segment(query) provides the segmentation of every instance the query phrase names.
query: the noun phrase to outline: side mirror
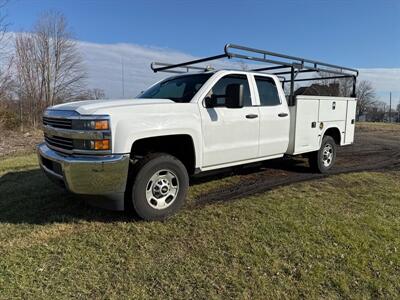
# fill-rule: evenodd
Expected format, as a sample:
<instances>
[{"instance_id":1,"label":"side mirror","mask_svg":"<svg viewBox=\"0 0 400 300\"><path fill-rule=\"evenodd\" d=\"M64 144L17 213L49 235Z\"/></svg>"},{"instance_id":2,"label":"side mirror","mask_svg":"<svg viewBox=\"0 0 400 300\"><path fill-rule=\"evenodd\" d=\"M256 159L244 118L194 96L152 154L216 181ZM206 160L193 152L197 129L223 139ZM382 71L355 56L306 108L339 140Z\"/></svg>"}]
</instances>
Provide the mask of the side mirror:
<instances>
[{"instance_id":1,"label":"side mirror","mask_svg":"<svg viewBox=\"0 0 400 300\"><path fill-rule=\"evenodd\" d=\"M226 107L229 108L242 108L243 106L243 85L241 84L228 84L226 88Z\"/></svg>"},{"instance_id":2,"label":"side mirror","mask_svg":"<svg viewBox=\"0 0 400 300\"><path fill-rule=\"evenodd\" d=\"M216 103L216 99L213 97L208 96L204 98L204 106L207 108L211 108L215 107Z\"/></svg>"}]
</instances>

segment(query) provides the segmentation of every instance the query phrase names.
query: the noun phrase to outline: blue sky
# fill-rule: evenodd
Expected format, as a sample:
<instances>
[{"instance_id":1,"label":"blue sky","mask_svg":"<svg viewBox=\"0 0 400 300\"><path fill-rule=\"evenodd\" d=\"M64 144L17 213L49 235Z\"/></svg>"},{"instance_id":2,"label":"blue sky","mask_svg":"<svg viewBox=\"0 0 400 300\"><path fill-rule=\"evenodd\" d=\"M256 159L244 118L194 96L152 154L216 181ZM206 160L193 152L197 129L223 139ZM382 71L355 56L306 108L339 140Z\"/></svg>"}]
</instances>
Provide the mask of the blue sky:
<instances>
[{"instance_id":1,"label":"blue sky","mask_svg":"<svg viewBox=\"0 0 400 300\"><path fill-rule=\"evenodd\" d=\"M196 1L126 1L86 0L64 1L12 0L7 9L12 29L17 31L30 28L41 11L52 9L62 11L67 17L78 39L98 43L116 43L123 42L172 48L198 56L219 53L222 45L227 42L243 44L309 57L323 59L337 63L361 67L400 67L400 0L361 1L354 0L262 1L241 1L237 0L223 1L208 0Z\"/></svg>"},{"instance_id":2,"label":"blue sky","mask_svg":"<svg viewBox=\"0 0 400 300\"><path fill-rule=\"evenodd\" d=\"M207 0L197 1L142 1L70 0L66 1L32 0L10 0L5 10L11 23L10 30L16 32L30 29L40 13L45 10L57 10L65 14L75 35L78 40L99 44L131 44L146 47L155 47L197 56L219 54L226 42L236 43L358 68L400 68L400 0L382 0L378 1L356 0L253 1L234 0L226 1ZM381 88L378 93L386 93Z\"/></svg>"}]
</instances>

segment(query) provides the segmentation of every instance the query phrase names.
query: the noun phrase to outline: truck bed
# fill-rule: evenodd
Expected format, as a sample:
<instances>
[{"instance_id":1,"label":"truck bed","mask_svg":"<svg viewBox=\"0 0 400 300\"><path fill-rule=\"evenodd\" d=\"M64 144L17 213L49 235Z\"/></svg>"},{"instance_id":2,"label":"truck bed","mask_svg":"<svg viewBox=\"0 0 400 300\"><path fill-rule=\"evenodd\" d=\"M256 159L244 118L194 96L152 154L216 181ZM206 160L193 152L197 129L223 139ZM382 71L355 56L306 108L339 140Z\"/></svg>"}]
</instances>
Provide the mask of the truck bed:
<instances>
[{"instance_id":1,"label":"truck bed","mask_svg":"<svg viewBox=\"0 0 400 300\"><path fill-rule=\"evenodd\" d=\"M356 109L356 98L346 97L314 96L300 95L296 97L296 105L289 107L291 116L290 125L289 146L286 154L293 155L319 150L324 132L330 128L335 127L339 128L340 132L340 146L353 144L354 138L355 120L354 120Z\"/></svg>"}]
</instances>

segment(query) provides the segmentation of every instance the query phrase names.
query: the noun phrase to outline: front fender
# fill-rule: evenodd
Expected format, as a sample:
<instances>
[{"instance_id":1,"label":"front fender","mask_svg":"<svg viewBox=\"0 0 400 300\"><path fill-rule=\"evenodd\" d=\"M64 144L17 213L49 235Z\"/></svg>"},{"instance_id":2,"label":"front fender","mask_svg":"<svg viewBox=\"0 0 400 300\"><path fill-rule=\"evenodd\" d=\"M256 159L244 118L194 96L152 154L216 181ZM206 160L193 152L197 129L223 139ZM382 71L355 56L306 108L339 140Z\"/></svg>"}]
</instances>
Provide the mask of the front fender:
<instances>
[{"instance_id":1,"label":"front fender","mask_svg":"<svg viewBox=\"0 0 400 300\"><path fill-rule=\"evenodd\" d=\"M196 159L196 169L202 160L202 156L201 145L202 145L201 126L200 120L196 120L195 116L189 117L190 116L184 118L176 119L161 120L156 118L149 118L142 122L126 120L122 120L115 124L115 128L113 136L113 153L130 153L133 144L140 139L173 135L187 135L191 137L193 143Z\"/></svg>"}]
</instances>

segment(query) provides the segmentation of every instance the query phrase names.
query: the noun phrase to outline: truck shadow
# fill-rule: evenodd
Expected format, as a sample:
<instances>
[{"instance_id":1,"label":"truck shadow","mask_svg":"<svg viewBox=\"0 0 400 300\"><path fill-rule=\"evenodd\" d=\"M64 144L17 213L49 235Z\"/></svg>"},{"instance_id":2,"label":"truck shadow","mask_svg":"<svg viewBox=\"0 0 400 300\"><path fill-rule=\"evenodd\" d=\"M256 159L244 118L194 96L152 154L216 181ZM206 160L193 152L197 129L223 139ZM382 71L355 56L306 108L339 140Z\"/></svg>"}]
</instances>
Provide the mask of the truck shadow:
<instances>
[{"instance_id":1,"label":"truck shadow","mask_svg":"<svg viewBox=\"0 0 400 300\"><path fill-rule=\"evenodd\" d=\"M244 165L236 167L226 168L202 173L191 178L191 185L201 184L212 180L216 180L226 178L231 176L240 175L238 176L252 175L257 176L257 173L264 172L267 170L273 175L275 173L281 176L287 174L287 175L295 173L309 174L314 172L310 168L306 159L297 157L295 158L283 158L271 160L266 161L258 163Z\"/></svg>"},{"instance_id":2,"label":"truck shadow","mask_svg":"<svg viewBox=\"0 0 400 300\"><path fill-rule=\"evenodd\" d=\"M100 208L87 204L88 199L70 193L54 184L38 169L33 170L19 171L7 173L0 178L0 223L26 224L71 223L82 221L118 222L123 221L129 222L138 220L138 218L131 213L127 212L118 212ZM285 160L280 159L263 163L250 165L233 169L223 169L222 171L214 172L204 174L200 177L195 177L191 178L191 185L196 185L236 175L243 176L247 175L256 176L261 172L269 171L273 175L274 171L282 176L282 172L286 173L301 172L310 172L308 166L304 166L304 161L300 160Z\"/></svg>"},{"instance_id":3,"label":"truck shadow","mask_svg":"<svg viewBox=\"0 0 400 300\"><path fill-rule=\"evenodd\" d=\"M70 193L54 184L44 175L40 169L7 173L0 178L0 223L29 224L68 223L78 222L83 220L104 222L131 221L137 219L125 212L116 212L90 206L85 203L85 199Z\"/></svg>"}]
</instances>

